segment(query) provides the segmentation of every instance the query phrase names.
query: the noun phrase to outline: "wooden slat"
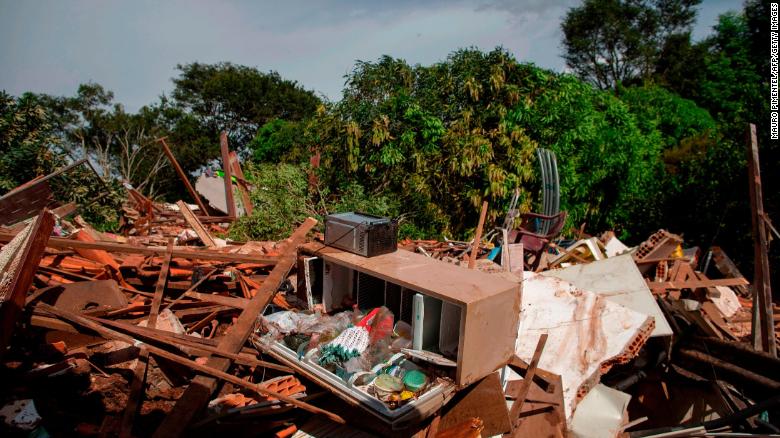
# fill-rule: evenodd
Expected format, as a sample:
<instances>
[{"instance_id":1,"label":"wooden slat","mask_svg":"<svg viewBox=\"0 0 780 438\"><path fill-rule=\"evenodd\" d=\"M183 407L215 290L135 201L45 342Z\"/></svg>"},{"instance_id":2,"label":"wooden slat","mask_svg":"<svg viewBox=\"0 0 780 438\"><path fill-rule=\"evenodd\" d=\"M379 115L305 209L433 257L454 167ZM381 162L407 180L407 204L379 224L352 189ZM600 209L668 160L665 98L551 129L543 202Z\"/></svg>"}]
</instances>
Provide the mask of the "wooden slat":
<instances>
[{"instance_id":1,"label":"wooden slat","mask_svg":"<svg viewBox=\"0 0 780 438\"><path fill-rule=\"evenodd\" d=\"M223 130L220 135L220 145L223 164L224 180L226 196L227 210L228 215L232 217L237 217L232 185L232 175L229 156L227 133Z\"/></svg>"},{"instance_id":2,"label":"wooden slat","mask_svg":"<svg viewBox=\"0 0 780 438\"><path fill-rule=\"evenodd\" d=\"M770 279L771 274L769 266L767 234L764 219L763 195L760 171L758 144L755 124L749 124L747 135L747 145L749 186L752 226L754 241L753 315L752 332L753 347L777 357L777 351L772 313L772 297Z\"/></svg>"},{"instance_id":3,"label":"wooden slat","mask_svg":"<svg viewBox=\"0 0 780 438\"><path fill-rule=\"evenodd\" d=\"M157 139L162 145L165 154L190 194L198 205L204 215L210 216L208 210L199 195L191 184L189 180L165 141L165 137Z\"/></svg>"},{"instance_id":4,"label":"wooden slat","mask_svg":"<svg viewBox=\"0 0 780 438\"><path fill-rule=\"evenodd\" d=\"M110 252L133 254L156 255L164 255L167 247L157 246L139 246L120 243L102 242L86 242L52 236L45 245L50 248L77 248L103 250ZM275 264L278 258L265 255L237 254L205 250L190 250L183 247L174 247L172 253L173 257L192 259L242 263L260 263ZM10 233L0 233L0 243L6 243L15 236Z\"/></svg>"},{"instance_id":5,"label":"wooden slat","mask_svg":"<svg viewBox=\"0 0 780 438\"><path fill-rule=\"evenodd\" d=\"M694 289L721 286L732 286L749 284L744 278L733 278L731 279L725 279L693 280L679 281L657 282L648 282L648 287L654 290L677 289Z\"/></svg>"},{"instance_id":6,"label":"wooden slat","mask_svg":"<svg viewBox=\"0 0 780 438\"><path fill-rule=\"evenodd\" d=\"M217 341L213 341L214 345L204 343L209 339L198 338L193 336L173 333L162 330L139 326L120 321L114 321L105 319L88 317L90 319L103 325L109 326L123 332L127 332L137 338L140 336L144 341L149 340L169 346L174 347L188 354L195 353L203 355L211 353L234 360L234 361L243 365L255 367L265 367L289 373L294 372L291 368L281 365L265 361L259 360L254 356L246 353L228 353L220 350L216 347ZM186 352L183 348L190 350Z\"/></svg>"},{"instance_id":7,"label":"wooden slat","mask_svg":"<svg viewBox=\"0 0 780 438\"><path fill-rule=\"evenodd\" d=\"M242 169L236 153L234 152L230 152L231 160L231 165L239 183L238 186L242 199L245 212L247 216L251 215L253 211L251 200Z\"/></svg>"},{"instance_id":8,"label":"wooden slat","mask_svg":"<svg viewBox=\"0 0 780 438\"><path fill-rule=\"evenodd\" d=\"M143 400L146 377L148 371L149 359L149 353L146 348L142 348L134 370L134 376L127 403L124 410L120 428L120 437L131 437L134 420L136 414ZM147 326L151 328L156 328L157 319L162 301L169 270L173 245L173 239L171 239L168 244L162 267L159 275L147 322Z\"/></svg>"},{"instance_id":9,"label":"wooden slat","mask_svg":"<svg viewBox=\"0 0 780 438\"><path fill-rule=\"evenodd\" d=\"M476 259L479 251L483 228L485 220L488 207L488 202L483 200L481 211L477 228L471 252L469 259L468 266L469 269L473 269L476 265Z\"/></svg>"},{"instance_id":10,"label":"wooden slat","mask_svg":"<svg viewBox=\"0 0 780 438\"><path fill-rule=\"evenodd\" d=\"M518 426L518 418L526 398L538 366L539 361L548 337L548 333L543 333L540 337L535 351L524 378L516 394L513 394L515 400L510 410L509 416L513 430Z\"/></svg>"},{"instance_id":11,"label":"wooden slat","mask_svg":"<svg viewBox=\"0 0 780 438\"><path fill-rule=\"evenodd\" d=\"M218 246L208 231L197 218L186 203L180 200L176 203L180 210L185 220L195 232L204 244L205 245L210 248L215 248Z\"/></svg>"},{"instance_id":12,"label":"wooden slat","mask_svg":"<svg viewBox=\"0 0 780 438\"><path fill-rule=\"evenodd\" d=\"M307 218L305 222L294 232L285 248L282 256L268 277L243 311L227 335L223 337L218 346L220 350L233 353L239 351L254 329L257 317L261 314L285 279L296 259L297 248L305 239L308 232L316 225L317 221L312 218ZM217 381L211 377L203 376L197 376L177 402L174 408L155 432L153 436L160 437L180 436L195 415L200 412L208 401L216 387ZM208 362L208 366L224 371L230 366L230 361L223 358L211 357Z\"/></svg>"}]
</instances>

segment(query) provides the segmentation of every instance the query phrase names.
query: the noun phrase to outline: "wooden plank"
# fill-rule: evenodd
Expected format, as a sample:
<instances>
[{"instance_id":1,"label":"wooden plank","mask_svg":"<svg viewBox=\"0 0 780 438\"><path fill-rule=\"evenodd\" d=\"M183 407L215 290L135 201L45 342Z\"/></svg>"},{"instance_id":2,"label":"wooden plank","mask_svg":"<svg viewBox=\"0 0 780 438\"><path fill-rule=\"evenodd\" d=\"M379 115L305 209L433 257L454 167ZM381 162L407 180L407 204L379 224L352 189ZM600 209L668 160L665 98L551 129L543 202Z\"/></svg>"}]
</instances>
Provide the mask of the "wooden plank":
<instances>
[{"instance_id":1,"label":"wooden plank","mask_svg":"<svg viewBox=\"0 0 780 438\"><path fill-rule=\"evenodd\" d=\"M281 365L265 361L259 360L254 356L246 353L230 353L219 350L216 346L218 341L214 341L213 345L204 342L209 340L188 335L172 333L162 330L139 326L120 321L115 321L99 318L87 317L90 319L101 324L112 327L120 331L129 333L137 338L140 337L146 342L148 340L176 348L187 354L195 353L203 355L211 353L234 360L237 363L248 366L269 368L289 373L294 372L291 368ZM181 348L186 347L189 351L185 351Z\"/></svg>"},{"instance_id":2,"label":"wooden plank","mask_svg":"<svg viewBox=\"0 0 780 438\"><path fill-rule=\"evenodd\" d=\"M152 328L156 328L156 324L163 298L172 256L173 239L170 239L168 245L156 286L149 316L147 326Z\"/></svg>"},{"instance_id":3,"label":"wooden plank","mask_svg":"<svg viewBox=\"0 0 780 438\"><path fill-rule=\"evenodd\" d=\"M721 286L735 286L748 284L747 280L743 278L732 278L730 279L719 279L697 280L674 281L660 282L648 282L648 287L654 290L679 289L694 289Z\"/></svg>"},{"instance_id":4,"label":"wooden plank","mask_svg":"<svg viewBox=\"0 0 780 438\"><path fill-rule=\"evenodd\" d=\"M103 250L108 252L112 252L129 254L162 255L166 254L166 247L158 246L139 246L120 243L102 242L86 242L52 236L45 245L50 248L77 248ZM240 254L221 252L210 250L192 250L185 247L173 247L172 256L190 259L206 260L241 263L261 263L274 264L279 258L265 255ZM0 243L5 243L11 240L15 234L0 231Z\"/></svg>"},{"instance_id":5,"label":"wooden plank","mask_svg":"<svg viewBox=\"0 0 780 438\"><path fill-rule=\"evenodd\" d=\"M717 246L712 246L710 249L713 261L716 268L725 278L744 278L744 277L735 264L721 248ZM749 288L745 286L735 286L734 288L740 295L747 296L749 293Z\"/></svg>"},{"instance_id":6,"label":"wooden plank","mask_svg":"<svg viewBox=\"0 0 780 438\"><path fill-rule=\"evenodd\" d=\"M775 380L753 372L733 364L710 355L694 350L682 348L677 351L680 356L709 365L736 376L742 377L745 381L749 381L767 389L774 390L780 390L780 382Z\"/></svg>"},{"instance_id":7,"label":"wooden plank","mask_svg":"<svg viewBox=\"0 0 780 438\"><path fill-rule=\"evenodd\" d=\"M247 306L250 300L245 298L205 293L201 293L192 291L188 291L183 295L186 297L192 298L203 301L231 307L239 309L245 309Z\"/></svg>"},{"instance_id":8,"label":"wooden plank","mask_svg":"<svg viewBox=\"0 0 780 438\"><path fill-rule=\"evenodd\" d=\"M150 353L188 367L199 372L228 382L267 397L272 397L318 415L323 415L340 424L346 424L343 418L330 412L293 398L268 389L260 385L249 382L208 365L203 365L149 344L142 344ZM41 303L38 307L70 322L94 331L106 338L118 340L132 344L137 343L134 338L103 326L82 316Z\"/></svg>"},{"instance_id":9,"label":"wooden plank","mask_svg":"<svg viewBox=\"0 0 780 438\"><path fill-rule=\"evenodd\" d=\"M3 356L13 334L15 326L25 304L27 293L31 285L45 248L53 228L55 220L50 211L43 209L31 225L29 234L5 267L5 273L10 275L8 282L4 287L0 287L0 324L2 328L0 335L0 357Z\"/></svg>"},{"instance_id":10,"label":"wooden plank","mask_svg":"<svg viewBox=\"0 0 780 438\"><path fill-rule=\"evenodd\" d=\"M476 261L480 246L481 238L488 207L488 202L483 200L481 211L477 228L471 252L469 259L468 268L473 270L476 265Z\"/></svg>"},{"instance_id":11,"label":"wooden plank","mask_svg":"<svg viewBox=\"0 0 780 438\"><path fill-rule=\"evenodd\" d=\"M21 185L13 189L2 196L0 196L0 201L1 201L20 191L47 181L52 178L62 174L78 166L87 162L87 158L83 158L71 164L58 169L51 173L47 175L42 177L36 178Z\"/></svg>"},{"instance_id":12,"label":"wooden plank","mask_svg":"<svg viewBox=\"0 0 780 438\"><path fill-rule=\"evenodd\" d=\"M157 139L161 144L165 154L192 197L199 207L202 213L207 216L210 216L208 210L198 194L192 185L181 167L169 148L165 140L165 136L161 138Z\"/></svg>"},{"instance_id":13,"label":"wooden plank","mask_svg":"<svg viewBox=\"0 0 780 438\"><path fill-rule=\"evenodd\" d=\"M758 144L755 125L751 123L748 128L747 135L749 189L751 209L751 217L754 242L753 312L752 337L754 348L777 356L777 352L772 313L772 299L766 226L764 220L763 196L760 171Z\"/></svg>"},{"instance_id":14,"label":"wooden plank","mask_svg":"<svg viewBox=\"0 0 780 438\"><path fill-rule=\"evenodd\" d=\"M143 400L146 377L148 371L149 359L149 350L142 347L134 371L134 377L131 385L128 399L120 425L120 437L125 438L132 436L132 430L135 416ZM167 248L163 263L158 279L147 322L147 326L151 328L156 328L157 319L162 301L169 270L173 245L173 239L170 239Z\"/></svg>"},{"instance_id":15,"label":"wooden plank","mask_svg":"<svg viewBox=\"0 0 780 438\"><path fill-rule=\"evenodd\" d=\"M231 160L231 165L239 183L238 186L242 199L245 212L247 216L251 215L253 211L251 200L242 169L236 153L234 152L230 152Z\"/></svg>"},{"instance_id":16,"label":"wooden plank","mask_svg":"<svg viewBox=\"0 0 780 438\"><path fill-rule=\"evenodd\" d=\"M534 379L528 392L522 411L519 415L521 421L513 432L512 437L536 437L563 438L567 436L563 396L563 386L559 375L548 373L550 377L548 390L542 389ZM525 381L510 381L507 385L507 392L517 392L516 384L521 384ZM537 368L537 373L543 370Z\"/></svg>"},{"instance_id":17,"label":"wooden plank","mask_svg":"<svg viewBox=\"0 0 780 438\"><path fill-rule=\"evenodd\" d=\"M207 247L216 249L217 245L213 238L205 227L200 222L196 217L187 204L180 200L176 204L179 208L186 222L190 225L201 240Z\"/></svg>"},{"instance_id":18,"label":"wooden plank","mask_svg":"<svg viewBox=\"0 0 780 438\"><path fill-rule=\"evenodd\" d=\"M175 299L169 304L165 307L167 309L171 308L175 304L184 298L187 293L192 292L203 283L209 279L217 270L215 267L202 277L194 284L193 284L181 295Z\"/></svg>"},{"instance_id":19,"label":"wooden plank","mask_svg":"<svg viewBox=\"0 0 780 438\"><path fill-rule=\"evenodd\" d=\"M232 175L229 156L227 133L223 130L220 135L220 145L223 164L224 180L226 196L227 212L230 217L237 217L232 184Z\"/></svg>"},{"instance_id":20,"label":"wooden plank","mask_svg":"<svg viewBox=\"0 0 780 438\"><path fill-rule=\"evenodd\" d=\"M522 408L526 398L538 366L539 361L548 337L548 333L543 333L540 337L533 356L521 385L515 394L511 394L514 396L515 400L510 410L509 417L512 424L512 429L515 430L519 424L519 415L522 411Z\"/></svg>"},{"instance_id":21,"label":"wooden plank","mask_svg":"<svg viewBox=\"0 0 780 438\"><path fill-rule=\"evenodd\" d=\"M303 243L308 232L316 225L317 221L312 218L307 218L305 222L294 232L284 250L282 256L266 280L262 284L258 291L241 314L227 335L223 337L218 346L219 350L234 353L240 350L254 329L257 317L261 314L285 279L296 259L296 251L298 246ZM153 436L161 437L180 436L195 415L199 413L208 401L216 387L217 381L213 378L205 376L197 376L177 402L174 408L155 432ZM222 371L227 370L230 365L230 361L223 358L211 357L208 362L209 366Z\"/></svg>"},{"instance_id":22,"label":"wooden plank","mask_svg":"<svg viewBox=\"0 0 780 438\"><path fill-rule=\"evenodd\" d=\"M460 391L446 406L441 416L440 429L447 429L474 417L480 417L484 422L484 436L495 436L510 432L512 429L504 393L498 371L489 375L473 385Z\"/></svg>"},{"instance_id":23,"label":"wooden plank","mask_svg":"<svg viewBox=\"0 0 780 438\"><path fill-rule=\"evenodd\" d=\"M215 310L199 321L191 326L186 331L187 334L190 334L199 330L205 327L211 323L211 321L215 319L220 313L221 311Z\"/></svg>"},{"instance_id":24,"label":"wooden plank","mask_svg":"<svg viewBox=\"0 0 780 438\"><path fill-rule=\"evenodd\" d=\"M723 316L717 308L712 302L706 301L701 304L701 309L710 321L725 335L735 341L740 341L729 329L728 325L724 319Z\"/></svg>"}]
</instances>

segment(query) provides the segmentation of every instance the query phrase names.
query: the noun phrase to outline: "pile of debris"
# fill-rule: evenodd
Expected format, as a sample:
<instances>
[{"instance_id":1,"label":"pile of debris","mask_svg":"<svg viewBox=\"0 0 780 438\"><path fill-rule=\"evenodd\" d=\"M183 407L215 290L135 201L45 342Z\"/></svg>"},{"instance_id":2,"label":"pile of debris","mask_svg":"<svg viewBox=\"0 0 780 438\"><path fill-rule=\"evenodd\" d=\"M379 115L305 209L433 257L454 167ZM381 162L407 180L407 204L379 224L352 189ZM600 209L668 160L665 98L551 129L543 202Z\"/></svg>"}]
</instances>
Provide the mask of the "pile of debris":
<instances>
[{"instance_id":1,"label":"pile of debris","mask_svg":"<svg viewBox=\"0 0 780 438\"><path fill-rule=\"evenodd\" d=\"M514 229L512 220L482 236L486 205L472 242L396 240L394 222L353 213L329 216L324 235L308 238L318 221L308 218L283 242L234 242L222 238L239 210L232 193L242 194L240 168L224 147L225 169L220 178L225 186L226 215L220 215L191 190L196 203L158 204L129 186L121 234L99 232L75 214L77 205L64 209L49 202L26 203L17 193L41 186L34 181L0 198L0 295L2 318L0 428L6 435L80 435L161 436L229 434L291 436L414 436L425 437L532 436L699 436L723 432L777 433L779 359L754 347L753 311L760 311L746 281L722 249L685 248L681 237L661 229L635 248L626 247L611 233L566 242L558 237L566 214L532 215L529 221L548 221L543 232ZM774 348L776 318L769 329Z\"/></svg>"}]
</instances>

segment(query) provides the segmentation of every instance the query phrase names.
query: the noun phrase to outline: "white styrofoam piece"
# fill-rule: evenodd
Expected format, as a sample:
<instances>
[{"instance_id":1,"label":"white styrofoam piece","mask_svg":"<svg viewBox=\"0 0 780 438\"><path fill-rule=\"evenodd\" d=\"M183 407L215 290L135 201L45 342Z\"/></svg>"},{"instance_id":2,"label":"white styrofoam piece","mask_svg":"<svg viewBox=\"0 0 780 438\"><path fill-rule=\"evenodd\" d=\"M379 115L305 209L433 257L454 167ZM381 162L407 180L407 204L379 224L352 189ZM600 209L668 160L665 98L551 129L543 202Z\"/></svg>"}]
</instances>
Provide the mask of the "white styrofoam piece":
<instances>
[{"instance_id":1,"label":"white styrofoam piece","mask_svg":"<svg viewBox=\"0 0 780 438\"><path fill-rule=\"evenodd\" d=\"M725 318L730 318L740 310L742 306L733 290L727 286L716 286L715 289L719 292L716 297L714 293L708 297L714 304L718 310L722 313Z\"/></svg>"},{"instance_id":2,"label":"white styrofoam piece","mask_svg":"<svg viewBox=\"0 0 780 438\"><path fill-rule=\"evenodd\" d=\"M605 249L606 257L610 258L623 253L629 250L630 248L624 244L614 236L611 236L604 245Z\"/></svg>"},{"instance_id":3,"label":"white styrofoam piece","mask_svg":"<svg viewBox=\"0 0 780 438\"><path fill-rule=\"evenodd\" d=\"M673 332L669 324L653 296L630 254L625 254L599 261L546 271L542 275L561 279L570 282L579 288L606 296L609 301L619 304L631 309L651 316L655 318L655 328L651 336L671 336Z\"/></svg>"},{"instance_id":4,"label":"white styrofoam piece","mask_svg":"<svg viewBox=\"0 0 780 438\"><path fill-rule=\"evenodd\" d=\"M617 436L627 418L626 411L631 395L611 388L599 383L581 400L574 413L570 427L573 437L580 438L613 438Z\"/></svg>"},{"instance_id":5,"label":"white styrofoam piece","mask_svg":"<svg viewBox=\"0 0 780 438\"><path fill-rule=\"evenodd\" d=\"M540 368L562 376L564 410L568 421L579 399L583 396L597 383L600 376L615 364L624 363L631 359L645 343L653 327L653 318L608 300L602 295L582 290L565 281L528 272L524 274L522 307L516 344L516 353L520 359L530 362L541 334L545 333L549 336L539 363Z\"/></svg>"}]
</instances>

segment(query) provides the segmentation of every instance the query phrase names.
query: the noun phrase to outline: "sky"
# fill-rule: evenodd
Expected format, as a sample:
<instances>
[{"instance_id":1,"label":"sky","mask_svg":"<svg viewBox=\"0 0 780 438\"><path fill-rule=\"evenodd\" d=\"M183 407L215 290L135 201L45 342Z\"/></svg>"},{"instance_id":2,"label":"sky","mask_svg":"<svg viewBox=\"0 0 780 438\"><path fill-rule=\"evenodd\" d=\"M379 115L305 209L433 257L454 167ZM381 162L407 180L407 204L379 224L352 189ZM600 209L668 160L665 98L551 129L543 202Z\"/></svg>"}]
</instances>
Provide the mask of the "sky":
<instances>
[{"instance_id":1,"label":"sky","mask_svg":"<svg viewBox=\"0 0 780 438\"><path fill-rule=\"evenodd\" d=\"M566 70L561 55L560 21L568 9L579 4L580 0L390 0L348 1L340 0L298 1L114 0L0 0L0 88L15 96L27 91L57 95L74 95L80 83L97 82L115 93L115 99L132 112L172 90L171 78L177 75L176 65L196 62L213 63L227 61L268 71L272 70L331 100L340 99L345 77L357 60L372 61L385 54L425 65L444 60L449 53L461 47L477 47L486 51L502 45L519 60L557 71ZM703 0L694 30L694 39L705 38L721 13L741 10L741 0Z\"/></svg>"}]
</instances>

